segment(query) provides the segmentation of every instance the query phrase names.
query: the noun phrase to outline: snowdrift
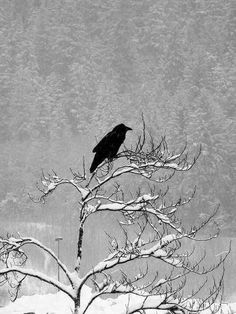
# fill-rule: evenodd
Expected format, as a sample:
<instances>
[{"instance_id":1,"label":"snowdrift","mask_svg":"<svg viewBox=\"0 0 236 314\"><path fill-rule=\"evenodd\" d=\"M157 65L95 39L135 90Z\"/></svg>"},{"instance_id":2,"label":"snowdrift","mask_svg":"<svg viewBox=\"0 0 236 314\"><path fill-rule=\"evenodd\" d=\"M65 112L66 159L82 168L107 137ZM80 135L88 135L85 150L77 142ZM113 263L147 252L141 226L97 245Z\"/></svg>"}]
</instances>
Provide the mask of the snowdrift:
<instances>
[{"instance_id":1,"label":"snowdrift","mask_svg":"<svg viewBox=\"0 0 236 314\"><path fill-rule=\"evenodd\" d=\"M53 294L39 295L38 294L31 296L24 296L16 300L16 301L1 309L0 310L0 314L21 314L29 312L32 312L36 314L73 314L73 303L69 297L61 292ZM126 314L126 309L125 304L129 303L128 302L128 295L122 295L115 299L109 298L105 300L99 298L92 304L90 308L86 313L89 314ZM223 304L223 314L229 314L236 313L236 302L231 304ZM91 293L91 289L87 286L83 293L83 299L86 300ZM146 313L152 314L156 313L161 314L165 314L166 311L158 311L151 310ZM133 295L129 300L129 302L134 302L138 297ZM201 312L204 314L210 314L210 310L205 310L207 311Z\"/></svg>"}]
</instances>

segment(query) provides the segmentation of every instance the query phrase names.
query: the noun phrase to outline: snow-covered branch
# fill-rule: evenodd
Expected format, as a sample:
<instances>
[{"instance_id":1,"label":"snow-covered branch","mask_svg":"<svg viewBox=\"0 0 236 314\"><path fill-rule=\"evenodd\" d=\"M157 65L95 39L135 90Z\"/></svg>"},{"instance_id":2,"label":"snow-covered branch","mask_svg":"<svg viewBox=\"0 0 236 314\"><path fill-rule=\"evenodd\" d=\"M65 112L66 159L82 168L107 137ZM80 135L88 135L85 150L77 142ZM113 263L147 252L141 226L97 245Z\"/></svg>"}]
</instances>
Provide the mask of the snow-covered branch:
<instances>
[{"instance_id":1,"label":"snow-covered branch","mask_svg":"<svg viewBox=\"0 0 236 314\"><path fill-rule=\"evenodd\" d=\"M165 249L166 246L176 240L176 235L170 234L160 240L154 245L149 248L144 248L144 246L151 243L151 241L146 242L141 240L137 243L136 239L132 242L130 241L126 243L125 247L120 249L118 248L105 259L99 263L90 271L82 278L82 282L85 282L88 278L97 273L100 273L106 270L110 269L114 267L131 261L140 258L145 258L152 257L162 259L166 261L171 264L176 265L180 264L180 260L176 258L177 259L169 259L168 253Z\"/></svg>"},{"instance_id":2,"label":"snow-covered branch","mask_svg":"<svg viewBox=\"0 0 236 314\"><path fill-rule=\"evenodd\" d=\"M72 179L63 178L58 175L55 171L53 171L46 176L42 170L42 174L40 184L38 183L37 182L36 186L41 195L40 196L39 198L33 197L29 195L30 199L35 202L42 202L44 203L47 196L49 195L60 186L63 185L70 185L74 187L80 194L82 199L88 195L89 191L89 190L83 187L82 188L81 182L85 181L86 179L86 175L84 174L83 176L79 174L74 172L70 169L73 176Z\"/></svg>"},{"instance_id":3,"label":"snow-covered branch","mask_svg":"<svg viewBox=\"0 0 236 314\"><path fill-rule=\"evenodd\" d=\"M4 249L0 251L0 257L2 254L6 254L12 251L16 251L20 250L23 246L28 245L34 245L40 248L44 251L48 253L57 263L59 266L64 272L68 279L71 285L72 284L73 284L70 272L69 271L65 264L60 260L52 250L44 245L39 241L31 237L21 237L19 238L12 237L8 238L5 239L1 238L0 239L0 243L4 245L5 245Z\"/></svg>"},{"instance_id":4,"label":"snow-covered branch","mask_svg":"<svg viewBox=\"0 0 236 314\"><path fill-rule=\"evenodd\" d=\"M0 276L4 276L9 273L16 272L23 275L28 276L39 279L40 280L49 284L50 284L59 289L74 299L75 297L73 289L71 287L64 284L53 278L48 276L41 272L31 269L24 268L15 266L13 267L12 267L0 269Z\"/></svg>"}]
</instances>

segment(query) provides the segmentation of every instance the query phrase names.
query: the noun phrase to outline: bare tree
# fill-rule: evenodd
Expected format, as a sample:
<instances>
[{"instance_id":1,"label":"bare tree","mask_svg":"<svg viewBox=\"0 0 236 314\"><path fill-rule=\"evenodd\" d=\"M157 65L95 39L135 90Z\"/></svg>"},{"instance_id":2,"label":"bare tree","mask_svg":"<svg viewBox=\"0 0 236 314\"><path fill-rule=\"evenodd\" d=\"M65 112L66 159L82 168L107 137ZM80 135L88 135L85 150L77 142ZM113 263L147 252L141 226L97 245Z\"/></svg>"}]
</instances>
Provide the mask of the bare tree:
<instances>
[{"instance_id":1,"label":"bare tree","mask_svg":"<svg viewBox=\"0 0 236 314\"><path fill-rule=\"evenodd\" d=\"M229 253L231 248L217 261L210 267L204 266L205 258L205 252L198 260L194 254L194 250L184 250L181 246L183 239L196 242L201 241L209 241L218 236L219 232L217 225L212 224L213 218L217 213L218 207L197 225L185 228L180 217L180 209L191 202L195 194L195 187L190 195L180 198L173 202L168 202L168 188L163 191L157 188L160 184L168 181L178 172L185 172L191 170L200 155L201 147L191 161L185 147L179 152L170 152L165 137L156 145L154 139L147 132L143 121L143 131L135 146L130 148L124 147L123 151L116 156L120 161L115 160L111 163L104 161L90 177L86 175L86 166L84 160L82 173L71 170L71 178L63 178L53 171L49 176L42 173L41 183L38 187L40 194L39 199L33 201L45 202L46 198L62 185L71 185L79 194L77 255L74 271L69 270L51 249L31 237L17 237L9 236L0 239L0 262L5 265L0 270L1 283L10 285L12 293L12 299L15 300L21 285L26 277L33 277L52 285L68 295L74 302L75 307L74 313L85 314L94 300L101 296L115 294L128 294L125 313L143 313L147 310L162 310L166 313L197 313L202 310L209 308L215 313L218 309L211 306L217 301L220 305L223 290L224 262ZM110 243L110 254L85 274L81 274L81 262L83 250L83 239L87 221L89 217L98 212L104 212L117 213L118 218L122 217L119 222L123 237L117 238L108 234L108 239ZM63 282L50 277L43 273L25 267L27 257L23 248L29 244L35 246L49 254L57 263L68 280ZM133 277L120 267L137 260L146 260L155 259L168 265L170 269L168 274L157 273L150 281L148 277L150 270L148 265ZM141 192L141 188L137 186L135 195L125 191L118 179L128 175L131 182L141 178L146 184L146 193ZM183 291L189 277L194 275L204 278L197 289L186 296ZM92 285L93 289L90 298L84 303L81 299L81 291L85 285ZM211 288L206 284L210 273L213 277ZM112 273L116 267L121 275L116 279ZM211 228L208 236L203 230L207 226ZM199 293L204 289L205 298L200 298ZM131 235L135 228L135 237ZM131 300L135 295L135 302ZM217 276L213 276L216 270Z\"/></svg>"}]
</instances>

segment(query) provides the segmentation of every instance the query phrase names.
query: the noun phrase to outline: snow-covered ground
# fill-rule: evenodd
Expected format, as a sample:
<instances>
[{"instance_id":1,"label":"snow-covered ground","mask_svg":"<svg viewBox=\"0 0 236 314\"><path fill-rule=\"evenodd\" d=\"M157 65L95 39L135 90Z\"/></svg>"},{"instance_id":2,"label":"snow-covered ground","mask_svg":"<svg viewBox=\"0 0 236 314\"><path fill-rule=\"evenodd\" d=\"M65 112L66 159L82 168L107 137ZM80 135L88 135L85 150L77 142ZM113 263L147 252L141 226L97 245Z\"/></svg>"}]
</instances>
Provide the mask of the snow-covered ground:
<instances>
[{"instance_id":1,"label":"snow-covered ground","mask_svg":"<svg viewBox=\"0 0 236 314\"><path fill-rule=\"evenodd\" d=\"M0 310L0 314L20 314L28 312L32 312L36 314L73 314L73 303L71 299L65 294L60 292L54 294L38 295L38 294L31 296L24 296L16 300L16 301L1 309ZM116 299L108 299L104 300L100 298L94 301L89 309L86 313L89 314L118 314L125 313L125 304L127 304L127 296L123 295ZM87 286L82 292L82 300L86 301L91 294L91 289Z\"/></svg>"},{"instance_id":2,"label":"snow-covered ground","mask_svg":"<svg viewBox=\"0 0 236 314\"><path fill-rule=\"evenodd\" d=\"M24 296L18 299L14 302L5 307L0 309L0 314L21 314L25 313L32 312L36 314L73 314L73 305L71 299L63 293L59 292L55 294ZM105 300L99 299L91 305L91 308L85 313L90 314L119 314L126 313L125 306L127 303L127 296L119 296L117 299L107 299ZM231 304L223 304L223 314L231 314L236 313L236 302ZM89 296L90 292L89 287L84 293L84 297ZM204 314L209 314L211 311L204 311ZM164 314L164 311L160 311L159 314ZM150 311L150 314L156 312L154 311Z\"/></svg>"}]
</instances>

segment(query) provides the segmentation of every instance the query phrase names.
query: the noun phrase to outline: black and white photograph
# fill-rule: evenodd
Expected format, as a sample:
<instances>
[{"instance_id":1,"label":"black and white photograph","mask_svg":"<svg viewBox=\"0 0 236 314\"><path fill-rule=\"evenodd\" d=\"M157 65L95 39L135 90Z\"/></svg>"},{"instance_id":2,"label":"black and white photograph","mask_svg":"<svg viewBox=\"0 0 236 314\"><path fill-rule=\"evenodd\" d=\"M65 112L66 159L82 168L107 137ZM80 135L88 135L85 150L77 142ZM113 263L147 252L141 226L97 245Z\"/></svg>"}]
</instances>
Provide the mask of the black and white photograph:
<instances>
[{"instance_id":1,"label":"black and white photograph","mask_svg":"<svg viewBox=\"0 0 236 314\"><path fill-rule=\"evenodd\" d=\"M0 0L0 253L0 314L236 314L236 60L236 4L234 0Z\"/></svg>"}]
</instances>

